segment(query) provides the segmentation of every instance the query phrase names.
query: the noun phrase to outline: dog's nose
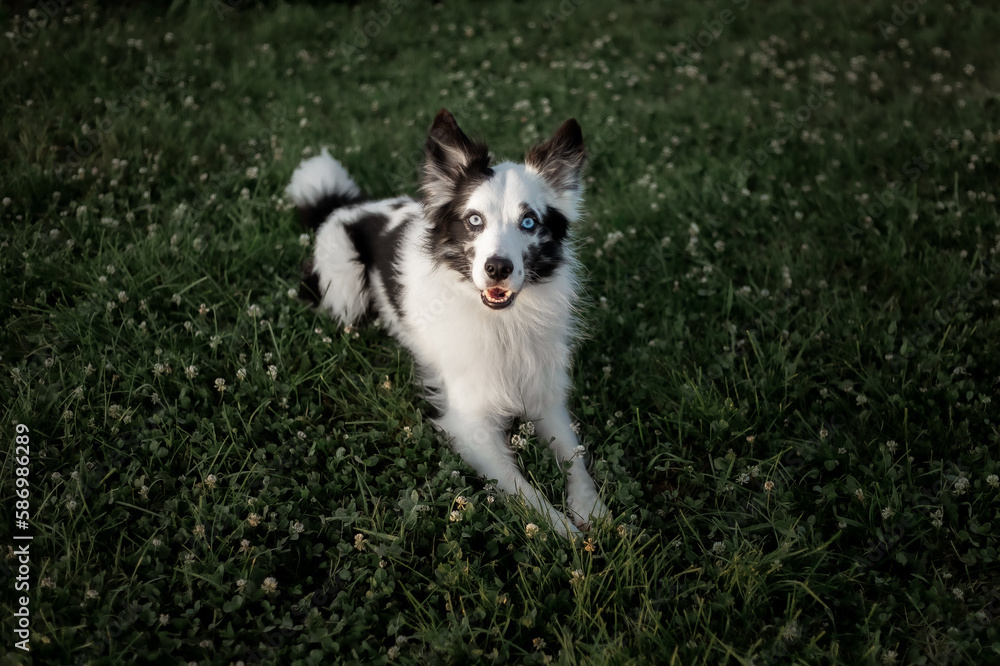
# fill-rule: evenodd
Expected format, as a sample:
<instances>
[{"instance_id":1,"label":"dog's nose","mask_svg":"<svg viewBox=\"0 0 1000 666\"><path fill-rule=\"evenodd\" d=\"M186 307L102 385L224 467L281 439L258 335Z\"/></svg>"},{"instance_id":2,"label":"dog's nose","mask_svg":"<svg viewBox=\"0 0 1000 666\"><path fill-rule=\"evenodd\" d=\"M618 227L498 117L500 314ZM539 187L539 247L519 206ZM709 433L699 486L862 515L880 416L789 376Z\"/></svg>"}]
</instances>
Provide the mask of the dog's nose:
<instances>
[{"instance_id":1,"label":"dog's nose","mask_svg":"<svg viewBox=\"0 0 1000 666\"><path fill-rule=\"evenodd\" d=\"M505 280L513 271L513 265L512 261L504 257L494 255L486 260L485 267L485 271L490 278L497 281Z\"/></svg>"}]
</instances>

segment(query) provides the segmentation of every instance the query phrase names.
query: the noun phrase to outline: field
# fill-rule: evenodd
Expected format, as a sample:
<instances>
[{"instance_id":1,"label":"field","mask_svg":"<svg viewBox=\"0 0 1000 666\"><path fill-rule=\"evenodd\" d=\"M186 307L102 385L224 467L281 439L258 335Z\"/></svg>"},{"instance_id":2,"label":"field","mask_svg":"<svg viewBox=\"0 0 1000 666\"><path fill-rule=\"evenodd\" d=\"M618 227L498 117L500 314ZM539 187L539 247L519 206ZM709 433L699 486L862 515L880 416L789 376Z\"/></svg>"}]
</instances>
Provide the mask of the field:
<instances>
[{"instance_id":1,"label":"field","mask_svg":"<svg viewBox=\"0 0 1000 666\"><path fill-rule=\"evenodd\" d=\"M586 0L434 4L409 0L350 4L254 2L88 3L53 1L0 6L3 111L0 159L0 429L5 444L0 457L3 664L507 664L983 664L1000 659L1000 217L996 203L1000 171L1000 9L987 2L739 0L609 3ZM297 162L327 146L372 197L417 192L422 146L431 118L444 106L502 157L516 159L570 116L580 120L588 147L587 218L573 230L587 276L570 406L614 519L571 543L513 498L491 492L434 429L410 359L375 322L345 329L294 298L308 243L283 190ZM561 504L564 477L543 443L527 435L517 455L536 483Z\"/></svg>"}]
</instances>

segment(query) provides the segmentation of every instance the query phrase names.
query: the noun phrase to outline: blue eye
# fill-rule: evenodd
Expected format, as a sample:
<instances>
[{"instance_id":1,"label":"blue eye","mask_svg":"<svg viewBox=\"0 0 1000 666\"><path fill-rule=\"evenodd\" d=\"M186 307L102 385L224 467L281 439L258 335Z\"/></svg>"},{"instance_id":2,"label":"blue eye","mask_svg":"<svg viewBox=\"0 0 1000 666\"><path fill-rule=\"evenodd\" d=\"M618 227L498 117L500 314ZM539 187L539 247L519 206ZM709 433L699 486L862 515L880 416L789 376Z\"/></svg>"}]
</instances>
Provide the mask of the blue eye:
<instances>
[{"instance_id":1,"label":"blue eye","mask_svg":"<svg viewBox=\"0 0 1000 666\"><path fill-rule=\"evenodd\" d=\"M468 223L473 226L481 226L483 223L482 217L477 214L472 214L467 219Z\"/></svg>"},{"instance_id":2,"label":"blue eye","mask_svg":"<svg viewBox=\"0 0 1000 666\"><path fill-rule=\"evenodd\" d=\"M534 228L536 224L535 220L530 217L525 217L521 222L521 228L525 230L530 230Z\"/></svg>"}]
</instances>

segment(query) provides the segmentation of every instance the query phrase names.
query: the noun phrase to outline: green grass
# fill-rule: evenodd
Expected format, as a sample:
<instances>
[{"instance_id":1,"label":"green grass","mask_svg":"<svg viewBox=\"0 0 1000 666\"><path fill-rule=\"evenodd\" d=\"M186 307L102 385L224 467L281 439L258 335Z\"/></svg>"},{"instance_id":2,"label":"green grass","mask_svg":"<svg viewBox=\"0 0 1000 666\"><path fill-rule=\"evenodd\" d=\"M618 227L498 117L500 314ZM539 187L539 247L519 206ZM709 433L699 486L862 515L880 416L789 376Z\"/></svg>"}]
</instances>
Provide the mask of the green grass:
<instances>
[{"instance_id":1,"label":"green grass","mask_svg":"<svg viewBox=\"0 0 1000 666\"><path fill-rule=\"evenodd\" d=\"M604 2L540 3L366 4L176 3L169 9L50 3L4 5L0 68L4 93L0 251L0 403L11 454L18 422L30 427L31 648L35 663L403 663L986 664L1000 652L999 544L1000 222L996 208L1000 13L986 2L922 3L917 14L894 16L893 3L638 2L611 9ZM420 147L431 118L444 105L502 156L515 157L570 116L581 121L590 150L586 220L575 229L587 273L586 336L577 350L571 405L615 521L570 544L515 501L492 495L431 426L410 358L374 325L344 331L289 296L307 251L282 190L299 159L326 144L372 196L416 192ZM14 646L14 538L3 527L3 648L12 664L29 662ZM519 454L527 471L554 498L564 491L561 472L537 441ZM3 506L15 506L15 456L3 455L0 479Z\"/></svg>"}]
</instances>

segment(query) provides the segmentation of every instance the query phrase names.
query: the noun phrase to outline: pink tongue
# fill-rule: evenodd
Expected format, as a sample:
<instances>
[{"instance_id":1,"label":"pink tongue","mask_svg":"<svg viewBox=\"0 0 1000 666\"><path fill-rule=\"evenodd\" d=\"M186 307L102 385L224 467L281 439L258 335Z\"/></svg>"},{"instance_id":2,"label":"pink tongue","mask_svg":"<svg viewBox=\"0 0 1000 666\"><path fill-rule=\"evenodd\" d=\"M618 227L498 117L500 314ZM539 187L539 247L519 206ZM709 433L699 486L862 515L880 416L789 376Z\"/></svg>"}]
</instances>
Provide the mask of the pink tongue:
<instances>
[{"instance_id":1,"label":"pink tongue","mask_svg":"<svg viewBox=\"0 0 1000 666\"><path fill-rule=\"evenodd\" d=\"M501 288L492 288L488 290L488 294L491 299L497 301L503 300L506 296L506 291Z\"/></svg>"}]
</instances>

